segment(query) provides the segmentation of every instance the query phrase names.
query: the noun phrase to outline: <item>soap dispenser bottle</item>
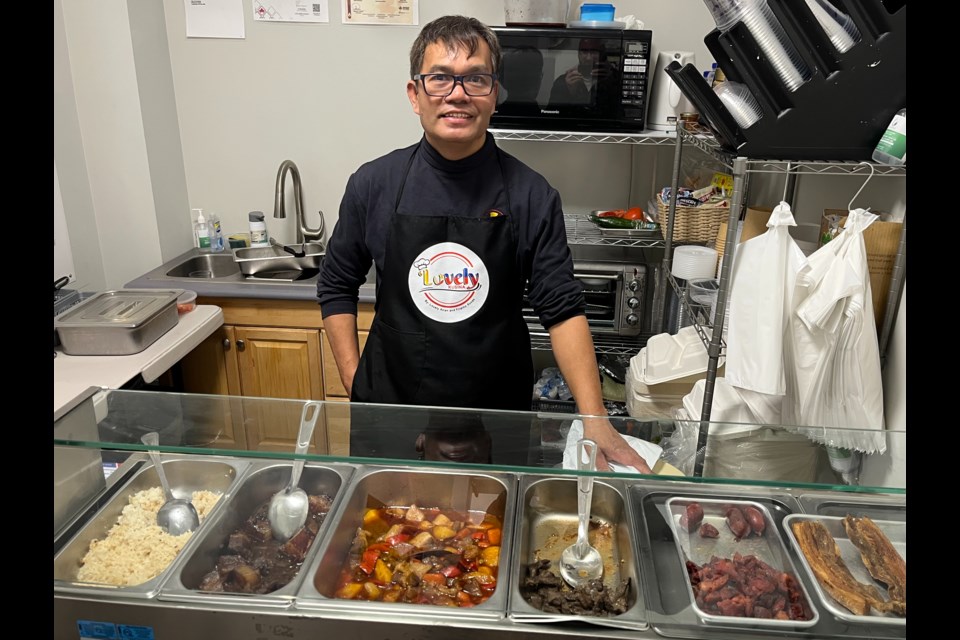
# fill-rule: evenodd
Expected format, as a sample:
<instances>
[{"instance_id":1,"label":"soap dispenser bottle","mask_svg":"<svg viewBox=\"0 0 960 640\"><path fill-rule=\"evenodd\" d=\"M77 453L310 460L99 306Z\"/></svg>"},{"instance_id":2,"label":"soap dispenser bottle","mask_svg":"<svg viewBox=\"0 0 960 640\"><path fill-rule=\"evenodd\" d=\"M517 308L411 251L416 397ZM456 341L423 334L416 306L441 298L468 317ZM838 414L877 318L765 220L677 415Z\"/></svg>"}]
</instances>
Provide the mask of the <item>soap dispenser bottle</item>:
<instances>
[{"instance_id":1,"label":"soap dispenser bottle","mask_svg":"<svg viewBox=\"0 0 960 640\"><path fill-rule=\"evenodd\" d=\"M210 229L208 224L202 213L202 209L192 209L197 212L197 218L194 227L195 246L202 252L209 252L211 249L211 240Z\"/></svg>"},{"instance_id":2,"label":"soap dispenser bottle","mask_svg":"<svg viewBox=\"0 0 960 640\"><path fill-rule=\"evenodd\" d=\"M250 211L248 216L250 231L250 247L266 247L270 246L266 225L264 221L265 217L263 211Z\"/></svg>"}]
</instances>

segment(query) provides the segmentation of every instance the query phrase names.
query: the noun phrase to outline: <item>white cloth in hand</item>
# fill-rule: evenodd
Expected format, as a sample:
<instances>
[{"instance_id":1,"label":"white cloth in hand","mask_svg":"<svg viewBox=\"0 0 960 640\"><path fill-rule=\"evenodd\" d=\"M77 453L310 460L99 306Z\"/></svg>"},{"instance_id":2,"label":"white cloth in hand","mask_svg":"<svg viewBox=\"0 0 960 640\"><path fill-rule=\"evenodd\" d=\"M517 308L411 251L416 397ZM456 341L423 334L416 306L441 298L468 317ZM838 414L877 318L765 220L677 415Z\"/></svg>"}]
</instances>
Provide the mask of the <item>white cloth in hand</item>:
<instances>
[{"instance_id":1,"label":"white cloth in hand","mask_svg":"<svg viewBox=\"0 0 960 640\"><path fill-rule=\"evenodd\" d=\"M574 420L569 430L563 455L562 469L577 469L576 451L577 442L583 438L583 424L581 420ZM632 436L621 434L625 441L641 456L648 466L652 469L663 453L663 449L659 446ZM615 463L608 460L611 471L618 473L639 473L632 467Z\"/></svg>"}]
</instances>

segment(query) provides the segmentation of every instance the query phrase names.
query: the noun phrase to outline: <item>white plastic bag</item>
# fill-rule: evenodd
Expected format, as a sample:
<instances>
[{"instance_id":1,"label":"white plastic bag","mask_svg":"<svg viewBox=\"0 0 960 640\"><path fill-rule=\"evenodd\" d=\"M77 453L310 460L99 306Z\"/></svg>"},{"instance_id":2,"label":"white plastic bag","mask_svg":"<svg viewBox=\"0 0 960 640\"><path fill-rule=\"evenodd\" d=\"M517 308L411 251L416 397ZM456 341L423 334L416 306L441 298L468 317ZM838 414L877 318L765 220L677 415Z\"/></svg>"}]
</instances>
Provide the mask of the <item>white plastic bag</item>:
<instances>
[{"instance_id":1,"label":"white plastic bag","mask_svg":"<svg viewBox=\"0 0 960 640\"><path fill-rule=\"evenodd\" d=\"M804 431L816 435L815 439L829 446L869 453L882 453L887 449L883 435L883 395L878 342L875 329L869 274L863 231L879 217L860 209L851 210L845 229L840 235L810 256L808 269L798 278L796 295L797 305L791 320L789 353L791 394L784 406L785 416L794 424L825 428Z\"/></svg>"},{"instance_id":2,"label":"white plastic bag","mask_svg":"<svg viewBox=\"0 0 960 640\"><path fill-rule=\"evenodd\" d=\"M798 274L806 263L806 258L789 234L788 227L797 225L787 202L781 202L771 213L765 233L744 242L736 248L729 295L730 317L727 344L726 378L729 383L740 388L765 394L782 396L786 391L783 357L784 335L790 313L793 308L793 293Z\"/></svg>"}]
</instances>

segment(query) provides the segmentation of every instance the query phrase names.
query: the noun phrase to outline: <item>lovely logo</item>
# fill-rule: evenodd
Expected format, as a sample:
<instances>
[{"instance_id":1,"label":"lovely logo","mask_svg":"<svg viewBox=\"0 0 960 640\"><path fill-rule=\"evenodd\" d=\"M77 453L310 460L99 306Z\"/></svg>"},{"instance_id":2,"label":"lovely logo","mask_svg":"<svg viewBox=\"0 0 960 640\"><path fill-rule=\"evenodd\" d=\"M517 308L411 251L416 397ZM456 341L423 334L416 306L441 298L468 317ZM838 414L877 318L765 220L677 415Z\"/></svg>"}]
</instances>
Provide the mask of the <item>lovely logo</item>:
<instances>
[{"instance_id":1,"label":"lovely logo","mask_svg":"<svg viewBox=\"0 0 960 640\"><path fill-rule=\"evenodd\" d=\"M470 318L482 308L488 294L486 266L473 251L458 243L444 242L432 246L422 252L412 264L408 274L408 286L412 301L424 315L439 322L454 323Z\"/></svg>"}]
</instances>

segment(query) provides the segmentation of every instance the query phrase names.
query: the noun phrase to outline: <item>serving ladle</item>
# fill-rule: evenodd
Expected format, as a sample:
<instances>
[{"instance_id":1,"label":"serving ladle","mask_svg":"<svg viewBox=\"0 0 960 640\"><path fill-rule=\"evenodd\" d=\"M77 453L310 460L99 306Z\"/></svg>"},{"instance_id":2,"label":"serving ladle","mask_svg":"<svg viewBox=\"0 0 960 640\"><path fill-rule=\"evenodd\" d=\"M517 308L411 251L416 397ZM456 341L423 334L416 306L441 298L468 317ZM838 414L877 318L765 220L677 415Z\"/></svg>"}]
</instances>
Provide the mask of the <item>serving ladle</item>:
<instances>
[{"instance_id":1,"label":"serving ladle","mask_svg":"<svg viewBox=\"0 0 960 640\"><path fill-rule=\"evenodd\" d=\"M199 515L191 501L187 499L179 499L174 497L164 472L158 448L159 444L159 433L151 432L142 436L141 441L149 447L148 452L159 477L166 500L157 513L157 525L171 535L176 536L196 530L199 525Z\"/></svg>"},{"instance_id":2,"label":"serving ladle","mask_svg":"<svg viewBox=\"0 0 960 640\"><path fill-rule=\"evenodd\" d=\"M593 484L593 475L582 475L577 479L578 489L578 534L577 541L562 551L560 559L560 575L570 586L575 588L603 576L603 560L600 552L589 544L588 529L592 502ZM576 446L577 470L590 472L595 471L595 465L597 446L594 441L587 439L580 439Z\"/></svg>"},{"instance_id":3,"label":"serving ladle","mask_svg":"<svg viewBox=\"0 0 960 640\"><path fill-rule=\"evenodd\" d=\"M278 492L272 497L268 510L268 518L274 538L285 543L305 524L309 510L309 499L307 493L297 486L306 460L302 456L307 452L315 425L320 413L321 404L314 402L307 402L303 408L295 453L300 457L293 462L290 480L286 488Z\"/></svg>"}]
</instances>

